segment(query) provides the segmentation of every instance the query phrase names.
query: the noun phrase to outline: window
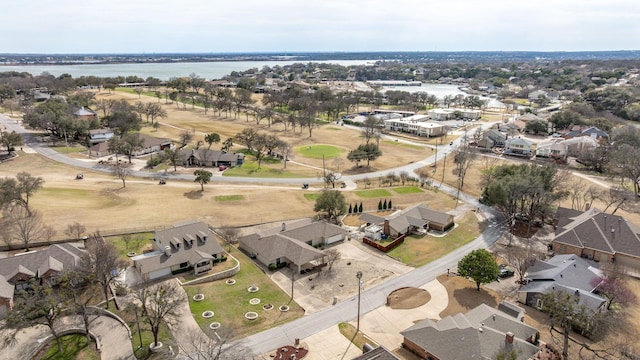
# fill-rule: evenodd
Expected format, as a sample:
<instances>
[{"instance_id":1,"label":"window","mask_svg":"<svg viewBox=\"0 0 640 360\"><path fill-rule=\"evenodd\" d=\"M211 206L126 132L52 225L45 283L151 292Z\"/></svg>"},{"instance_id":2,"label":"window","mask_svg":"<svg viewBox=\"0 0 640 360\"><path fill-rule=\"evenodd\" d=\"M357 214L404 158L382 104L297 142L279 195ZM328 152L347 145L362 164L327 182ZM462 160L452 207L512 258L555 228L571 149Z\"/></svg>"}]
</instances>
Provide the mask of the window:
<instances>
[{"instance_id":1,"label":"window","mask_svg":"<svg viewBox=\"0 0 640 360\"><path fill-rule=\"evenodd\" d=\"M184 262L180 264L180 268L184 268L188 267L188 262Z\"/></svg>"}]
</instances>

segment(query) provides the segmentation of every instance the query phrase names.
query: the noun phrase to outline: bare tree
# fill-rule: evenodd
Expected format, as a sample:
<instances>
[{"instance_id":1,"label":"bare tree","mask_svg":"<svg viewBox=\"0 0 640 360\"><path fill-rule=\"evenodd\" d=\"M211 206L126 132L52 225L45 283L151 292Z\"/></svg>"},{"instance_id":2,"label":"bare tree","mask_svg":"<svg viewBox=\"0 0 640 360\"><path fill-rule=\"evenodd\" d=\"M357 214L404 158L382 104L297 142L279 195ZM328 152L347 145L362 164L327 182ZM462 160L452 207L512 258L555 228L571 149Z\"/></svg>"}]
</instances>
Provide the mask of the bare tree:
<instances>
[{"instance_id":1,"label":"bare tree","mask_svg":"<svg viewBox=\"0 0 640 360\"><path fill-rule=\"evenodd\" d=\"M180 133L179 137L182 147L186 146L189 142L191 142L193 138L193 134L192 132L187 130Z\"/></svg>"},{"instance_id":2,"label":"bare tree","mask_svg":"<svg viewBox=\"0 0 640 360\"><path fill-rule=\"evenodd\" d=\"M406 182L409 177L409 173L406 171L401 171L399 172L399 176L401 183L401 185L404 186Z\"/></svg>"},{"instance_id":3,"label":"bare tree","mask_svg":"<svg viewBox=\"0 0 640 360\"><path fill-rule=\"evenodd\" d=\"M237 241L239 234L237 228L229 226L224 226L219 229L218 234L223 240L224 242L227 246L227 252L229 252L233 244L237 243Z\"/></svg>"},{"instance_id":4,"label":"bare tree","mask_svg":"<svg viewBox=\"0 0 640 360\"><path fill-rule=\"evenodd\" d=\"M68 224L66 230L65 229L65 234L73 238L74 239L79 240L83 237L82 236L86 231L86 226L83 225L78 222L75 222L71 224Z\"/></svg>"},{"instance_id":5,"label":"bare tree","mask_svg":"<svg viewBox=\"0 0 640 360\"><path fill-rule=\"evenodd\" d=\"M109 297L110 287L115 281L118 276L118 271L126 266L126 262L121 259L116 248L110 243L104 240L102 236L98 234L94 234L91 238L86 241L86 249L87 253L82 257L80 268L85 274L92 274L91 278L93 282L101 286L105 299L105 308L109 309Z\"/></svg>"},{"instance_id":6,"label":"bare tree","mask_svg":"<svg viewBox=\"0 0 640 360\"><path fill-rule=\"evenodd\" d=\"M133 294L140 304L145 322L149 325L154 338L154 346L158 346L158 337L161 324L164 323L171 324L179 318L179 308L185 300L184 291L173 282L168 281L163 283L153 284L144 284Z\"/></svg>"},{"instance_id":7,"label":"bare tree","mask_svg":"<svg viewBox=\"0 0 640 360\"><path fill-rule=\"evenodd\" d=\"M25 244L26 251L30 251L30 243L39 238L43 235L43 229L42 216L38 211L33 210L30 215L25 208L17 204L13 204L5 207L4 217L8 219L11 237L20 241Z\"/></svg>"},{"instance_id":8,"label":"bare tree","mask_svg":"<svg viewBox=\"0 0 640 360\"><path fill-rule=\"evenodd\" d=\"M594 200L601 198L601 192L596 186L592 186L585 188L585 184L581 179L576 185L568 188L567 191L572 204L571 209L583 211L589 209Z\"/></svg>"},{"instance_id":9,"label":"bare tree","mask_svg":"<svg viewBox=\"0 0 640 360\"><path fill-rule=\"evenodd\" d=\"M634 194L631 192L621 187L611 187L608 192L605 192L602 196L602 200L606 205L603 211L605 213L609 208L613 206L612 215L619 209L624 207L626 203L632 201L634 198Z\"/></svg>"},{"instance_id":10,"label":"bare tree","mask_svg":"<svg viewBox=\"0 0 640 360\"><path fill-rule=\"evenodd\" d=\"M524 278L526 273L528 269L534 265L536 261L536 257L532 252L527 249L520 247L512 246L506 247L506 257L509 264L514 267L514 271L520 283L524 283Z\"/></svg>"},{"instance_id":11,"label":"bare tree","mask_svg":"<svg viewBox=\"0 0 640 360\"><path fill-rule=\"evenodd\" d=\"M57 341L58 351L62 352L62 344L57 329L61 320L60 316L66 302L63 296L63 292L58 291L52 287L55 282L45 281L41 283L38 279L34 279L28 283L28 290L23 289L18 292L15 297L14 309L7 314L6 325L16 332L28 327L39 325L45 325Z\"/></svg>"},{"instance_id":12,"label":"bare tree","mask_svg":"<svg viewBox=\"0 0 640 360\"><path fill-rule=\"evenodd\" d=\"M117 164L115 169L115 173L117 177L121 180L123 184L123 188L127 187L126 186L126 178L129 176L130 172L129 168L120 164Z\"/></svg>"},{"instance_id":13,"label":"bare tree","mask_svg":"<svg viewBox=\"0 0 640 360\"><path fill-rule=\"evenodd\" d=\"M48 225L44 225L42 234L43 238L47 240L49 242L56 236L57 232L52 226Z\"/></svg>"},{"instance_id":14,"label":"bare tree","mask_svg":"<svg viewBox=\"0 0 640 360\"><path fill-rule=\"evenodd\" d=\"M218 360L223 358L222 355L234 350L233 349L225 346L231 337L231 330L225 330L223 331L216 331L209 334L206 334L202 332L195 332L191 333L187 343L178 345L181 355L187 359L192 360ZM234 356L229 353L229 358L240 358L240 356Z\"/></svg>"},{"instance_id":15,"label":"bare tree","mask_svg":"<svg viewBox=\"0 0 640 360\"><path fill-rule=\"evenodd\" d=\"M328 271L331 271L333 264L341 258L341 254L338 250L334 248L332 248L325 250L324 253L327 257L328 269Z\"/></svg>"}]
</instances>

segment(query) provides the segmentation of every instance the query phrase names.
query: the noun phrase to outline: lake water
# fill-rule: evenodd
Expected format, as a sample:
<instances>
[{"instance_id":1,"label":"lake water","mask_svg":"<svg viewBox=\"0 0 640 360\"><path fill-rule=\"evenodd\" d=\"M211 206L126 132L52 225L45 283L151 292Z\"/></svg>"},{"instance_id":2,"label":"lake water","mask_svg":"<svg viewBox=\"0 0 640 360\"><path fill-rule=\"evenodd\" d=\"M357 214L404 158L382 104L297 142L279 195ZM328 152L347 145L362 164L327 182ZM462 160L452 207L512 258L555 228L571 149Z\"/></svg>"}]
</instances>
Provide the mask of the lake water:
<instances>
[{"instance_id":1,"label":"lake water","mask_svg":"<svg viewBox=\"0 0 640 360\"><path fill-rule=\"evenodd\" d=\"M422 86L387 86L383 87L383 91L393 90L411 92L409 93L424 92L430 95L435 95L438 99L442 100L445 96L450 95L454 96L458 95L469 96L465 92L461 91L457 85L428 83L423 83ZM504 108L506 105L495 99L484 96L478 96L483 100L488 100L487 107L492 108Z\"/></svg>"},{"instance_id":2,"label":"lake water","mask_svg":"<svg viewBox=\"0 0 640 360\"><path fill-rule=\"evenodd\" d=\"M193 73L205 79L219 79L235 71L244 71L253 68L260 69L265 66L273 67L290 65L301 61L221 61L219 62L190 62L168 63L92 64L57 65L6 65L0 66L0 72L9 71L28 72L34 75L38 75L47 72L56 77L66 73L76 78L83 76L113 77L118 76L137 76L141 78L153 77L163 80L168 80L173 77L186 77ZM467 95L455 85L424 83L420 86L383 87L383 91L396 90L411 92L425 92L436 97L441 100L447 95ZM344 66L374 64L373 60L326 60L324 61L312 61L318 63L330 63ZM489 101L489 107L505 107L502 103L490 98L480 97Z\"/></svg>"},{"instance_id":3,"label":"lake water","mask_svg":"<svg viewBox=\"0 0 640 360\"><path fill-rule=\"evenodd\" d=\"M299 61L222 61L220 62L191 62L169 63L94 64L62 65L14 65L0 66L0 72L7 71L29 72L34 75L39 75L46 71L56 77L66 73L76 78L82 76L112 77L119 76L137 76L141 78L153 77L163 80L168 80L173 77L186 77L193 73L205 79L219 79L235 71L244 71L253 68L260 69L265 66L273 67L277 65L283 66L301 62ZM312 61L316 63L331 63L345 66L356 65L373 64L371 60L329 60L325 61Z\"/></svg>"}]
</instances>

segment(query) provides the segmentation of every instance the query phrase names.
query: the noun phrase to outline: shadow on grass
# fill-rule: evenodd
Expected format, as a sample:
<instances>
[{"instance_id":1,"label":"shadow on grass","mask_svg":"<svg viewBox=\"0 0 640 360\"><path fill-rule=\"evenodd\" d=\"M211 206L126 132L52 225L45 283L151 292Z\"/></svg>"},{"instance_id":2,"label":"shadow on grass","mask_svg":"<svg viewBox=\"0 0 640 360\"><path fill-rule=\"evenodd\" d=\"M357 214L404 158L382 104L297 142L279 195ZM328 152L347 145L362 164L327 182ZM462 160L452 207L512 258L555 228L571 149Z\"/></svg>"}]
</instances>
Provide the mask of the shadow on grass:
<instances>
[{"instance_id":1,"label":"shadow on grass","mask_svg":"<svg viewBox=\"0 0 640 360\"><path fill-rule=\"evenodd\" d=\"M194 200L201 199L203 196L203 192L200 190L194 190L192 191L191 191L184 193L184 196L188 198L189 199Z\"/></svg>"},{"instance_id":2,"label":"shadow on grass","mask_svg":"<svg viewBox=\"0 0 640 360\"><path fill-rule=\"evenodd\" d=\"M457 289L453 291L453 295L458 304L463 307L470 310L476 307L481 303L483 303L495 309L498 305L495 297L485 290L481 288L481 290L477 291L474 286L465 288Z\"/></svg>"}]
</instances>

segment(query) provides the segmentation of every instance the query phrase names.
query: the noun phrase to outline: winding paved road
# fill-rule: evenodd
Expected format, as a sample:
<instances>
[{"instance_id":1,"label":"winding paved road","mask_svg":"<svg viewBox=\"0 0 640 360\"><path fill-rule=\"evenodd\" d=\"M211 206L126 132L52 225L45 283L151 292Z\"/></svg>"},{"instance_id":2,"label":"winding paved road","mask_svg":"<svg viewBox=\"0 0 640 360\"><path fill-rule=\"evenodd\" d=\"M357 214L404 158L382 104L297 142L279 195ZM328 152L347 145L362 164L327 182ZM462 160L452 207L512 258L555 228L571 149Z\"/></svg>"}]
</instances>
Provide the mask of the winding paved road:
<instances>
[{"instance_id":1,"label":"winding paved road","mask_svg":"<svg viewBox=\"0 0 640 360\"><path fill-rule=\"evenodd\" d=\"M460 199L477 207L486 219L486 228L480 236L468 244L435 261L385 282L361 293L361 315L385 305L388 294L400 287L420 287L431 281L448 269L456 267L458 261L469 252L476 249L491 247L501 236L505 230L503 218L492 208L479 204L477 200L461 192ZM355 296L331 307L303 317L297 320L248 337L230 345L229 351L233 351L233 356L239 358L249 358L272 350L280 346L293 343L296 338L305 338L342 322L347 322L355 319L357 314L357 297ZM4 116L0 115L0 121L7 129L23 134L26 144L40 154L58 162L77 167L105 172L111 172L108 168L67 157L43 145L28 132L23 129L20 125ZM342 181L353 181L367 177L371 178L382 176L394 171L407 171L412 173L419 168L433 164L436 160L435 155L422 160L395 168L366 174L343 176ZM214 177L211 181L226 182L259 182L264 183L321 182L321 179L307 178L294 179L219 177ZM450 153L460 140L456 140L452 145L445 145L438 148L438 159ZM456 190L445 185L441 185L439 190L455 196ZM153 173L138 171L132 173L133 176L146 177L154 177ZM192 175L172 175L171 179L194 180Z\"/></svg>"}]
</instances>

